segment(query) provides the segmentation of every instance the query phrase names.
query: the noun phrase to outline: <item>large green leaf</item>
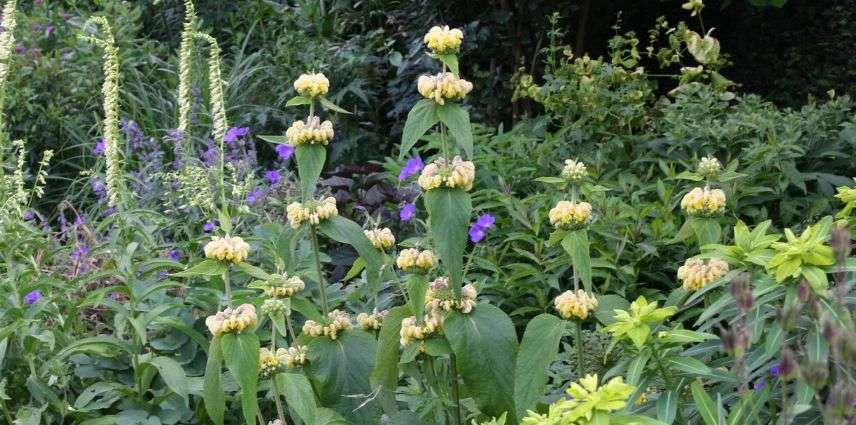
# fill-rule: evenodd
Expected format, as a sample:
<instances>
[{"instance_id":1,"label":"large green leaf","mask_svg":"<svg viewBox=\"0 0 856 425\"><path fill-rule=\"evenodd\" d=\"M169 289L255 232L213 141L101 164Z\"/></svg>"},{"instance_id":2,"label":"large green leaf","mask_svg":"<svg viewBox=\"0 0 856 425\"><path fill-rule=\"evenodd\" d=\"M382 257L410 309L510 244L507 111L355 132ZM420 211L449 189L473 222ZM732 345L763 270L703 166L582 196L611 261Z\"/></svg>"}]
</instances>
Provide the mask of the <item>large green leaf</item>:
<instances>
[{"instance_id":1,"label":"large green leaf","mask_svg":"<svg viewBox=\"0 0 856 425\"><path fill-rule=\"evenodd\" d=\"M303 374L290 372L278 374L275 379L276 384L283 395L288 405L300 418L306 424L312 424L316 423L316 415L317 405L312 387L308 379Z\"/></svg>"},{"instance_id":2,"label":"large green leaf","mask_svg":"<svg viewBox=\"0 0 856 425\"><path fill-rule=\"evenodd\" d=\"M400 353L399 340L402 319L414 315L408 306L399 306L391 309L383 321L379 335L376 362L371 374L371 383L373 387L380 388L379 398L386 413L391 414L397 409L394 397L399 379L399 357Z\"/></svg>"},{"instance_id":3,"label":"large green leaf","mask_svg":"<svg viewBox=\"0 0 856 425\"><path fill-rule=\"evenodd\" d=\"M227 269L227 265L219 261L212 259L205 259L188 269L184 271L172 274L171 276L176 277L213 276L220 275Z\"/></svg>"},{"instance_id":4,"label":"large green leaf","mask_svg":"<svg viewBox=\"0 0 856 425\"><path fill-rule=\"evenodd\" d=\"M719 242L721 235L721 228L716 219L710 218L694 217L689 220L696 236L699 247L710 244L714 244Z\"/></svg>"},{"instance_id":5,"label":"large green leaf","mask_svg":"<svg viewBox=\"0 0 856 425\"><path fill-rule=\"evenodd\" d=\"M132 355L132 349L128 343L122 340L113 337L105 336L97 336L95 337L83 338L72 343L67 346L56 355L61 358L75 353L79 353L83 352L108 357L113 357L123 351Z\"/></svg>"},{"instance_id":6,"label":"large green leaf","mask_svg":"<svg viewBox=\"0 0 856 425\"><path fill-rule=\"evenodd\" d=\"M472 209L472 202L469 194L461 189L437 188L425 193L424 200L429 216L429 223L431 235L438 255L447 273L455 291L459 291L462 285L463 273L463 257L467 241L467 230Z\"/></svg>"},{"instance_id":7,"label":"large green leaf","mask_svg":"<svg viewBox=\"0 0 856 425\"><path fill-rule=\"evenodd\" d=\"M522 417L527 410L534 410L536 404L543 394L548 378L549 367L557 355L560 341L565 329L566 322L553 315L545 313L537 316L529 322L525 330L516 359L514 394L515 405L518 416Z\"/></svg>"},{"instance_id":8,"label":"large green leaf","mask_svg":"<svg viewBox=\"0 0 856 425\"><path fill-rule=\"evenodd\" d=\"M151 359L148 363L157 369L161 377L169 388L175 393L187 401L189 387L188 379L182 367L174 360L170 358L162 356L158 356Z\"/></svg>"},{"instance_id":9,"label":"large green leaf","mask_svg":"<svg viewBox=\"0 0 856 425\"><path fill-rule=\"evenodd\" d=\"M695 381L691 385L692 396L696 404L697 409L701 418L706 425L719 425L720 423L719 413L716 405L710 396L707 394L699 381Z\"/></svg>"},{"instance_id":10,"label":"large green leaf","mask_svg":"<svg viewBox=\"0 0 856 425\"><path fill-rule=\"evenodd\" d=\"M509 412L509 418L516 418L514 402L514 390L515 354L517 350L517 341L514 327L509 317L497 307L489 304L479 304L470 314L452 313L444 322L444 332L457 358L457 367L469 393L474 397L482 412L490 416L499 416L505 412Z\"/></svg>"},{"instance_id":11,"label":"large green leaf","mask_svg":"<svg viewBox=\"0 0 856 425\"><path fill-rule=\"evenodd\" d=\"M451 135L460 149L464 152L467 158L471 158L473 154L473 143L472 128L468 111L459 104L451 103L447 103L437 107L437 115L441 121L447 126Z\"/></svg>"},{"instance_id":12,"label":"large green leaf","mask_svg":"<svg viewBox=\"0 0 856 425\"><path fill-rule=\"evenodd\" d=\"M349 244L355 249L366 264L367 281L373 293L379 290L380 276L380 270L383 263L383 255L371 242L365 235L361 226L354 222L346 218L339 216L335 216L322 222L319 226L320 230L328 237L338 242Z\"/></svg>"},{"instance_id":13,"label":"large green leaf","mask_svg":"<svg viewBox=\"0 0 856 425\"><path fill-rule=\"evenodd\" d=\"M295 155L297 162L301 192L304 200L309 200L312 196L321 173L326 159L326 147L319 144L306 144L295 147Z\"/></svg>"},{"instance_id":14,"label":"large green leaf","mask_svg":"<svg viewBox=\"0 0 856 425\"><path fill-rule=\"evenodd\" d=\"M420 274L412 274L408 277L407 284L408 305L412 314L418 318L422 318L425 306L425 300L428 283L427 276Z\"/></svg>"},{"instance_id":15,"label":"large green leaf","mask_svg":"<svg viewBox=\"0 0 856 425\"><path fill-rule=\"evenodd\" d=\"M361 330L351 330L343 333L335 340L325 337L313 338L308 345L311 374L315 388L323 406L333 408L349 420L357 424L372 423L380 416L377 400L370 400L372 392L369 377L373 368L378 344L371 335Z\"/></svg>"},{"instance_id":16,"label":"large green leaf","mask_svg":"<svg viewBox=\"0 0 856 425\"><path fill-rule=\"evenodd\" d=\"M221 346L226 365L241 388L241 399L244 418L247 423L254 423L258 410L257 392L259 363L259 350L260 346L258 337L252 333L229 333L221 336Z\"/></svg>"},{"instance_id":17,"label":"large green leaf","mask_svg":"<svg viewBox=\"0 0 856 425\"><path fill-rule=\"evenodd\" d=\"M437 105L434 101L427 99L422 99L415 104L408 114L403 130L402 136L401 149L399 159L402 159L425 133L439 121L439 118L436 111Z\"/></svg>"},{"instance_id":18,"label":"large green leaf","mask_svg":"<svg viewBox=\"0 0 856 425\"><path fill-rule=\"evenodd\" d=\"M214 337L210 344L203 383L203 399L205 403L205 408L212 422L218 425L223 425L224 421L225 403L225 394L221 383L221 379L223 359L220 341L220 337Z\"/></svg>"},{"instance_id":19,"label":"large green leaf","mask_svg":"<svg viewBox=\"0 0 856 425\"><path fill-rule=\"evenodd\" d=\"M662 421L668 424L673 423L676 416L678 404L678 392L671 390L664 392L660 395L656 405L657 411L657 418Z\"/></svg>"},{"instance_id":20,"label":"large green leaf","mask_svg":"<svg viewBox=\"0 0 856 425\"><path fill-rule=\"evenodd\" d=\"M568 232L561 242L562 246L571 258L575 271L583 283L585 290L590 293L592 292L592 271L589 244L586 230L578 230L576 231Z\"/></svg>"}]
</instances>

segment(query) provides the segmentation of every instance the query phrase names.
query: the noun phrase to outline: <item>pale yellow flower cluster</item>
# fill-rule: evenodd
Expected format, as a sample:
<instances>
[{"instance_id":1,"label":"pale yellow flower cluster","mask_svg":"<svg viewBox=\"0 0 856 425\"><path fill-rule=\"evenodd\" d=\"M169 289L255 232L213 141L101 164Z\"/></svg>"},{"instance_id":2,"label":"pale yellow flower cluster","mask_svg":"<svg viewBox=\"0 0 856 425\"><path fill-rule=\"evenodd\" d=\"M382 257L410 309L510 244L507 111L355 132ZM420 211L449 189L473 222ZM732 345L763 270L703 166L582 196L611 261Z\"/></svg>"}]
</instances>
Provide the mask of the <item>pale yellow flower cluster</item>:
<instances>
[{"instance_id":1,"label":"pale yellow flower cluster","mask_svg":"<svg viewBox=\"0 0 856 425\"><path fill-rule=\"evenodd\" d=\"M459 29L450 29L449 26L433 26L425 36L423 40L427 47L435 53L440 55L458 52L463 39L463 32Z\"/></svg>"},{"instance_id":2,"label":"pale yellow flower cluster","mask_svg":"<svg viewBox=\"0 0 856 425\"><path fill-rule=\"evenodd\" d=\"M554 301L555 308L565 320L575 319L584 320L588 318L589 314L595 310L598 305L598 302L594 295L591 295L580 289L576 291L569 290L556 297Z\"/></svg>"},{"instance_id":3,"label":"pale yellow flower cluster","mask_svg":"<svg viewBox=\"0 0 856 425\"><path fill-rule=\"evenodd\" d=\"M449 165L445 158L439 158L432 163L424 167L418 180L418 184L426 191L443 186L451 188L460 188L467 191L472 188L475 176L475 166L473 162L462 160L460 156L455 156Z\"/></svg>"},{"instance_id":4,"label":"pale yellow flower cluster","mask_svg":"<svg viewBox=\"0 0 856 425\"><path fill-rule=\"evenodd\" d=\"M592 206L587 202L581 202L559 201L556 206L549 211L549 219L552 225L558 228L573 230L581 229L589 223L592 215Z\"/></svg>"},{"instance_id":5,"label":"pale yellow flower cluster","mask_svg":"<svg viewBox=\"0 0 856 425\"><path fill-rule=\"evenodd\" d=\"M685 195L681 202L681 207L689 216L712 216L720 214L725 211L726 199L725 193L720 189L712 189L706 186L703 188L697 187Z\"/></svg>"},{"instance_id":6,"label":"pale yellow flower cluster","mask_svg":"<svg viewBox=\"0 0 856 425\"><path fill-rule=\"evenodd\" d=\"M432 100L441 105L445 104L446 101L451 101L463 99L473 88L473 84L470 82L461 78L450 72L444 72L434 75L424 75L419 77L417 81L417 88L419 93L424 97Z\"/></svg>"},{"instance_id":7,"label":"pale yellow flower cluster","mask_svg":"<svg viewBox=\"0 0 856 425\"><path fill-rule=\"evenodd\" d=\"M466 314L470 313L476 304L477 292L475 288L472 284L468 284L461 288L461 296L457 298L451 290L447 277L437 277L426 290L425 301L426 308L431 311L449 311L456 310Z\"/></svg>"},{"instance_id":8,"label":"pale yellow flower cluster","mask_svg":"<svg viewBox=\"0 0 856 425\"><path fill-rule=\"evenodd\" d=\"M254 327L257 322L257 317L255 307L251 304L243 304L233 309L228 307L224 310L206 318L205 323L212 335L216 336L227 333L239 333L245 329Z\"/></svg>"},{"instance_id":9,"label":"pale yellow flower cluster","mask_svg":"<svg viewBox=\"0 0 856 425\"><path fill-rule=\"evenodd\" d=\"M582 162L571 159L567 159L561 173L562 177L570 181L575 182L579 181L583 179L587 176L587 170L586 165Z\"/></svg>"},{"instance_id":10,"label":"pale yellow flower cluster","mask_svg":"<svg viewBox=\"0 0 856 425\"><path fill-rule=\"evenodd\" d=\"M364 231L365 236L369 239L374 247L380 250L385 250L391 248L395 243L395 237L389 228L377 228Z\"/></svg>"},{"instance_id":11,"label":"pale yellow flower cluster","mask_svg":"<svg viewBox=\"0 0 856 425\"><path fill-rule=\"evenodd\" d=\"M270 298L265 300L262 304L261 309L263 313L268 314L274 314L285 311L286 307L285 303L282 300L274 298Z\"/></svg>"},{"instance_id":12,"label":"pale yellow flower cluster","mask_svg":"<svg viewBox=\"0 0 856 425\"><path fill-rule=\"evenodd\" d=\"M335 198L331 197L327 197L320 201L313 201L305 205L299 202L293 202L287 206L287 217L292 228L297 229L306 221L311 225L317 225L322 221L334 216L338 215Z\"/></svg>"},{"instance_id":13,"label":"pale yellow flower cluster","mask_svg":"<svg viewBox=\"0 0 856 425\"><path fill-rule=\"evenodd\" d=\"M281 276L277 276L277 278L267 281L268 285L264 289L265 294L270 297L279 298L287 298L304 289L305 285L304 281L298 276L288 276L286 273Z\"/></svg>"},{"instance_id":14,"label":"pale yellow flower cluster","mask_svg":"<svg viewBox=\"0 0 856 425\"><path fill-rule=\"evenodd\" d=\"M384 319L388 313L388 310L384 310L379 312L375 309L371 314L365 313L359 313L356 319L359 326L364 330L379 330L381 327Z\"/></svg>"},{"instance_id":15,"label":"pale yellow flower cluster","mask_svg":"<svg viewBox=\"0 0 856 425\"><path fill-rule=\"evenodd\" d=\"M435 254L429 250L425 250L421 251L414 248L409 248L401 251L398 256L396 262L398 268L410 272L424 273L431 269L436 264L437 260Z\"/></svg>"},{"instance_id":16,"label":"pale yellow flower cluster","mask_svg":"<svg viewBox=\"0 0 856 425\"><path fill-rule=\"evenodd\" d=\"M351 316L346 312L336 309L327 314L331 322L327 325L322 325L312 320L307 320L302 328L303 332L312 336L326 336L333 340L337 339L339 334L343 331L352 329L353 325L351 320Z\"/></svg>"},{"instance_id":17,"label":"pale yellow flower cluster","mask_svg":"<svg viewBox=\"0 0 856 425\"><path fill-rule=\"evenodd\" d=\"M228 235L224 237L213 236L210 242L204 247L204 251L206 258L219 260L224 262L239 263L245 260L249 253L250 246L240 237Z\"/></svg>"},{"instance_id":18,"label":"pale yellow flower cluster","mask_svg":"<svg viewBox=\"0 0 856 425\"><path fill-rule=\"evenodd\" d=\"M729 270L729 264L719 258L713 257L706 263L702 258L690 258L678 269L677 274L678 279L682 282L683 288L688 291L696 291L702 288L708 284L721 278L727 274Z\"/></svg>"},{"instance_id":19,"label":"pale yellow flower cluster","mask_svg":"<svg viewBox=\"0 0 856 425\"><path fill-rule=\"evenodd\" d=\"M282 370L281 364L277 354L265 347L259 349L259 375L264 378L274 375Z\"/></svg>"},{"instance_id":20,"label":"pale yellow flower cluster","mask_svg":"<svg viewBox=\"0 0 856 425\"><path fill-rule=\"evenodd\" d=\"M273 375L286 369L290 369L300 365L304 365L307 361L307 347L298 345L293 347L285 348L277 348L275 352L264 347L260 348L259 357L259 372L262 377L268 377Z\"/></svg>"},{"instance_id":21,"label":"pale yellow flower cluster","mask_svg":"<svg viewBox=\"0 0 856 425\"><path fill-rule=\"evenodd\" d=\"M402 320L400 332L400 345L403 347L414 341L421 341L442 330L443 326L443 316L439 311L434 311L429 314L424 315L421 325L417 320L415 316L411 316Z\"/></svg>"},{"instance_id":22,"label":"pale yellow flower cluster","mask_svg":"<svg viewBox=\"0 0 856 425\"><path fill-rule=\"evenodd\" d=\"M322 96L328 93L329 89L329 81L323 73L311 73L309 74L301 74L293 84L294 88L300 95L312 97Z\"/></svg>"},{"instance_id":23,"label":"pale yellow flower cluster","mask_svg":"<svg viewBox=\"0 0 856 425\"><path fill-rule=\"evenodd\" d=\"M318 116L313 116L308 118L306 123L301 120L295 121L286 131L286 138L289 144L293 146L297 146L307 144L316 144L327 145L333 138L335 134L333 128L333 124L328 119L322 122Z\"/></svg>"},{"instance_id":24,"label":"pale yellow flower cluster","mask_svg":"<svg viewBox=\"0 0 856 425\"><path fill-rule=\"evenodd\" d=\"M699 162L697 168L697 172L701 175L705 177L714 177L722 170L722 165L718 159L709 155L708 157L703 157Z\"/></svg>"}]
</instances>

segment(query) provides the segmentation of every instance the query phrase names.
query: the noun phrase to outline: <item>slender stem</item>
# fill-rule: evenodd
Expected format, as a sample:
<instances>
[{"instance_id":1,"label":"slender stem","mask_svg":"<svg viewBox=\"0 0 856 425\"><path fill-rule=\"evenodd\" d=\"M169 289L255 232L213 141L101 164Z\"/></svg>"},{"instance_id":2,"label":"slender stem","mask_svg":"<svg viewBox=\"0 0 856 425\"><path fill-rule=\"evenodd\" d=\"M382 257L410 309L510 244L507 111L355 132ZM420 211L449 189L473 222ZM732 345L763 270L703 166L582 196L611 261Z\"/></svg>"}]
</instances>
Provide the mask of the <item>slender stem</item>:
<instances>
[{"instance_id":1,"label":"slender stem","mask_svg":"<svg viewBox=\"0 0 856 425\"><path fill-rule=\"evenodd\" d=\"M231 285L229 271L227 267L227 270L223 272L222 277L224 287L225 303L226 307L231 308L232 304L232 300Z\"/></svg>"},{"instance_id":2,"label":"slender stem","mask_svg":"<svg viewBox=\"0 0 856 425\"><path fill-rule=\"evenodd\" d=\"M259 424L260 425L266 425L266 423L263 416L262 415L261 410L257 411L257 417Z\"/></svg>"},{"instance_id":3,"label":"slender stem","mask_svg":"<svg viewBox=\"0 0 856 425\"><path fill-rule=\"evenodd\" d=\"M288 311L285 315L285 317L287 329L290 335L287 336L290 338L292 344L294 343L296 334L295 334L290 316L290 307Z\"/></svg>"},{"instance_id":4,"label":"slender stem","mask_svg":"<svg viewBox=\"0 0 856 425\"><path fill-rule=\"evenodd\" d=\"M310 225L310 230L312 245L314 253L317 274L323 314L326 317L329 311L329 308L326 291L326 283L323 275L320 258L319 248L315 226Z\"/></svg>"},{"instance_id":5,"label":"slender stem","mask_svg":"<svg viewBox=\"0 0 856 425\"><path fill-rule=\"evenodd\" d=\"M8 424L12 424L13 420L6 404L5 400L2 398L0 398L0 408L2 408L5 419Z\"/></svg>"},{"instance_id":6,"label":"slender stem","mask_svg":"<svg viewBox=\"0 0 856 425\"><path fill-rule=\"evenodd\" d=\"M455 354L450 354L450 366L452 377L451 390L454 403L454 410L452 416L452 423L455 425L462 425L460 399L460 394L458 380L458 375L456 363L456 358Z\"/></svg>"},{"instance_id":7,"label":"slender stem","mask_svg":"<svg viewBox=\"0 0 856 425\"><path fill-rule=\"evenodd\" d=\"M575 343L577 350L576 349L577 361L577 379L581 378L585 376L585 372L583 364L583 351L582 328L582 320L575 320L576 324L576 339Z\"/></svg>"},{"instance_id":8,"label":"slender stem","mask_svg":"<svg viewBox=\"0 0 856 425\"><path fill-rule=\"evenodd\" d=\"M285 425L285 420L283 407L280 399L281 395L276 380L276 376L275 374L272 380L272 386L274 390L274 399L277 411L278 418L282 423L282 425ZM277 330L276 326L273 322L273 316L269 316L271 321L271 347L270 349L273 354L276 355L276 344Z\"/></svg>"},{"instance_id":9,"label":"slender stem","mask_svg":"<svg viewBox=\"0 0 856 425\"><path fill-rule=\"evenodd\" d=\"M779 379L781 388L781 397L782 401L781 408L781 424L786 425L790 424L789 415L789 404L787 392L788 390L786 381L780 377Z\"/></svg>"},{"instance_id":10,"label":"slender stem","mask_svg":"<svg viewBox=\"0 0 856 425\"><path fill-rule=\"evenodd\" d=\"M446 134L446 129L445 124L441 122L440 125L440 130L441 144L443 155L446 161L450 161L448 144Z\"/></svg>"}]
</instances>

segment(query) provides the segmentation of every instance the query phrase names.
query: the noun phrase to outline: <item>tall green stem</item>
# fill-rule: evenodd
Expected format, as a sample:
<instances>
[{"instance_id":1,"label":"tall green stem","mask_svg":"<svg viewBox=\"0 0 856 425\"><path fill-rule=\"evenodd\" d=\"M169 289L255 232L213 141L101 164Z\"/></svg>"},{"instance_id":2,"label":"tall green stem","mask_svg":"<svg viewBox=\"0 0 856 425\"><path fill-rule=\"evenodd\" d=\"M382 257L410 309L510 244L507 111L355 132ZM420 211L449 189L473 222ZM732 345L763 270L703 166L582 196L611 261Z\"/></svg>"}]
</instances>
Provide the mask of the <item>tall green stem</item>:
<instances>
[{"instance_id":1,"label":"tall green stem","mask_svg":"<svg viewBox=\"0 0 856 425\"><path fill-rule=\"evenodd\" d=\"M320 258L320 254L316 231L315 226L310 226L310 232L316 267L317 274L323 314L326 317L329 312L329 308L326 291L326 283L323 274Z\"/></svg>"},{"instance_id":2,"label":"tall green stem","mask_svg":"<svg viewBox=\"0 0 856 425\"><path fill-rule=\"evenodd\" d=\"M274 392L274 399L277 411L278 418L282 423L284 425L285 423L285 419L283 406L281 400L281 394L279 388L279 386L276 381L276 374L272 381L272 385ZM277 332L276 325L273 324L274 317L270 316L271 324L271 352L276 356L276 342Z\"/></svg>"},{"instance_id":3,"label":"tall green stem","mask_svg":"<svg viewBox=\"0 0 856 425\"><path fill-rule=\"evenodd\" d=\"M583 351L582 328L582 320L575 320L576 326L576 339L575 343L577 350L576 349L577 361L577 375L578 379L585 376L585 372L583 364Z\"/></svg>"},{"instance_id":4,"label":"tall green stem","mask_svg":"<svg viewBox=\"0 0 856 425\"><path fill-rule=\"evenodd\" d=\"M231 285L229 272L228 268L223 272L222 277L224 287L225 303L226 307L231 308L232 304L232 300Z\"/></svg>"},{"instance_id":5,"label":"tall green stem","mask_svg":"<svg viewBox=\"0 0 856 425\"><path fill-rule=\"evenodd\" d=\"M452 423L455 425L461 425L462 421L461 417L460 394L458 380L458 375L456 363L456 358L455 354L450 354L450 366L452 377L451 390L454 403L452 418Z\"/></svg>"}]
</instances>

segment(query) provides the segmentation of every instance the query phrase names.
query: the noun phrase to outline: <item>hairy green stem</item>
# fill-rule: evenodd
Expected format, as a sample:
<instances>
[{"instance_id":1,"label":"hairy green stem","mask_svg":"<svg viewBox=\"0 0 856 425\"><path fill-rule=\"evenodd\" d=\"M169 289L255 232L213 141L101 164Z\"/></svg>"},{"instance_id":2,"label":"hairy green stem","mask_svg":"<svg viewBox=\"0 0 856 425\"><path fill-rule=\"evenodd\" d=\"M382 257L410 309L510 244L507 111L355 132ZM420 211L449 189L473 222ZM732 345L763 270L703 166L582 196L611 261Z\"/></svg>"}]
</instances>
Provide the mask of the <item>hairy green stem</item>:
<instances>
[{"instance_id":1,"label":"hairy green stem","mask_svg":"<svg viewBox=\"0 0 856 425\"><path fill-rule=\"evenodd\" d=\"M455 425L461 425L462 423L461 407L460 402L460 394L458 380L458 374L456 362L456 356L452 353L450 356L450 366L452 377L451 388L454 404L452 416L452 423Z\"/></svg>"},{"instance_id":2,"label":"hairy green stem","mask_svg":"<svg viewBox=\"0 0 856 425\"><path fill-rule=\"evenodd\" d=\"M318 282L323 314L326 317L329 312L329 308L326 290L326 283L324 278L321 264L319 246L315 226L310 225L310 230L312 245L313 249L317 275L318 275Z\"/></svg>"},{"instance_id":3,"label":"hairy green stem","mask_svg":"<svg viewBox=\"0 0 856 425\"><path fill-rule=\"evenodd\" d=\"M222 273L222 278L224 286L225 306L231 309L232 303L232 298L230 277L228 268Z\"/></svg>"}]
</instances>

